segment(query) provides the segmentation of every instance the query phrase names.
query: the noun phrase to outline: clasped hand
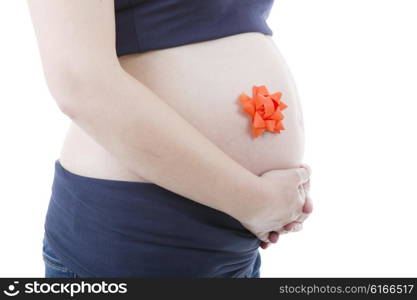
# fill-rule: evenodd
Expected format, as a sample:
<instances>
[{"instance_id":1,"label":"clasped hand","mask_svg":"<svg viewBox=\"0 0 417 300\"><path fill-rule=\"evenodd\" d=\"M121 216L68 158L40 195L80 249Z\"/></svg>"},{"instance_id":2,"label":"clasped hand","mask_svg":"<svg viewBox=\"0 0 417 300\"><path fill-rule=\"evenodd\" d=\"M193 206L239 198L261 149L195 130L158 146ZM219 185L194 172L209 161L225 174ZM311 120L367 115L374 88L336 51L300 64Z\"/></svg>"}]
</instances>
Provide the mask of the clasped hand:
<instances>
[{"instance_id":1,"label":"clasped hand","mask_svg":"<svg viewBox=\"0 0 417 300\"><path fill-rule=\"evenodd\" d=\"M311 213L313 209L312 201L309 194L310 184L311 168L306 164L302 164L299 168L273 170L263 173L260 177L260 182L263 192L260 198L253 202L253 206L248 214L240 220L243 226L244 226L261 240L261 248L265 249L272 243L276 243L280 235L285 233L298 231L302 229L303 223Z\"/></svg>"}]
</instances>

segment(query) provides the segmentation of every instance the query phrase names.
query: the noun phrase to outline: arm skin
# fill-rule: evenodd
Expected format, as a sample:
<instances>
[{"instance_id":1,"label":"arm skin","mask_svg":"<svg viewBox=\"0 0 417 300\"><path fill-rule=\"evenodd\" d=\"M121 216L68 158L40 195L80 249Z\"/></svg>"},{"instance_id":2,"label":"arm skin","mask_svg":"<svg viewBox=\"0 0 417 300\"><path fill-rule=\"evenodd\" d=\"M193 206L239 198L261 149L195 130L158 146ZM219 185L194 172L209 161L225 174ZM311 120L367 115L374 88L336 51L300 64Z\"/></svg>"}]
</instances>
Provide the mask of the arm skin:
<instances>
[{"instance_id":1,"label":"arm skin","mask_svg":"<svg viewBox=\"0 0 417 300\"><path fill-rule=\"evenodd\" d=\"M114 0L27 0L37 38L45 76L50 91L62 112L70 118L98 143L111 153L129 169L143 177L163 187L207 206L223 211L239 220L250 208L249 204L262 197L262 186L260 177L252 173L233 160L185 120L148 88L124 71L118 61L115 47Z\"/></svg>"}]
</instances>

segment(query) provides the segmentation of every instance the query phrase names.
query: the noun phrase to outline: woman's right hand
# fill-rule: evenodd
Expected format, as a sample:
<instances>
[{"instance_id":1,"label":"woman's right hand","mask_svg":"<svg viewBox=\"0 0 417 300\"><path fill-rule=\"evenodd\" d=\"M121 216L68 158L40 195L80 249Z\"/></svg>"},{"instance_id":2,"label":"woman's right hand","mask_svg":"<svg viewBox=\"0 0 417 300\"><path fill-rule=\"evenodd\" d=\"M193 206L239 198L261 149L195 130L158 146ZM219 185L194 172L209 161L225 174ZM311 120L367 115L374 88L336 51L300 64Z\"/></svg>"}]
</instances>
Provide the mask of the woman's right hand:
<instances>
[{"instance_id":1,"label":"woman's right hand","mask_svg":"<svg viewBox=\"0 0 417 300\"><path fill-rule=\"evenodd\" d=\"M260 176L261 196L250 203L249 207L247 207L245 216L241 217L239 220L243 225L263 242L271 242L269 238L272 233L281 231L284 227L288 228L290 224L297 222L302 222L312 210L311 200L304 189L308 183L311 175L311 170L308 165L304 164L298 168L273 170L265 173Z\"/></svg>"}]
</instances>

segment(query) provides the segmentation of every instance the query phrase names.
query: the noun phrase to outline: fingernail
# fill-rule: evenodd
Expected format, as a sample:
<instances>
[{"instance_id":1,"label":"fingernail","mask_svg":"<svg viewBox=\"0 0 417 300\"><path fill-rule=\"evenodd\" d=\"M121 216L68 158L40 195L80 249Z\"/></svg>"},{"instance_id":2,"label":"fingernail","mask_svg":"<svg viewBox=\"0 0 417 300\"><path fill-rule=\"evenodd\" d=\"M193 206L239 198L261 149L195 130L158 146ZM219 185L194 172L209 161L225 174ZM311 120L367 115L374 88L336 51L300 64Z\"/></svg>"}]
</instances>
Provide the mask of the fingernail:
<instances>
[{"instance_id":1,"label":"fingernail","mask_svg":"<svg viewBox=\"0 0 417 300\"><path fill-rule=\"evenodd\" d=\"M293 231L297 231L301 230L302 226L301 228L301 224L296 224L293 229Z\"/></svg>"}]
</instances>

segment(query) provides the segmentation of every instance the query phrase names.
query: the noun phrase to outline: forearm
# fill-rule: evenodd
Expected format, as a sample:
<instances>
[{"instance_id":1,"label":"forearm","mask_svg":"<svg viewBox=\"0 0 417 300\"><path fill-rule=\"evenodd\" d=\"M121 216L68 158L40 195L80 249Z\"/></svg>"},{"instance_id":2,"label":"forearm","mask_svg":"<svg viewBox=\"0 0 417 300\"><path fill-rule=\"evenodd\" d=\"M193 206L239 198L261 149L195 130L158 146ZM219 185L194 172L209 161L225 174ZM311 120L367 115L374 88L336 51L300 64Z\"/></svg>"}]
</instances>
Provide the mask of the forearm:
<instances>
[{"instance_id":1,"label":"forearm","mask_svg":"<svg viewBox=\"0 0 417 300\"><path fill-rule=\"evenodd\" d=\"M259 195L259 186L260 178L243 167L226 154L185 120L174 110L149 89L121 69L116 68L103 75L92 76L88 84L75 84L75 87L80 86L79 91L71 95L76 99L69 100L69 115L83 130L133 172L163 187L200 203L222 211L238 218L247 203Z\"/></svg>"}]
</instances>

